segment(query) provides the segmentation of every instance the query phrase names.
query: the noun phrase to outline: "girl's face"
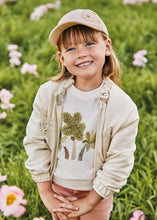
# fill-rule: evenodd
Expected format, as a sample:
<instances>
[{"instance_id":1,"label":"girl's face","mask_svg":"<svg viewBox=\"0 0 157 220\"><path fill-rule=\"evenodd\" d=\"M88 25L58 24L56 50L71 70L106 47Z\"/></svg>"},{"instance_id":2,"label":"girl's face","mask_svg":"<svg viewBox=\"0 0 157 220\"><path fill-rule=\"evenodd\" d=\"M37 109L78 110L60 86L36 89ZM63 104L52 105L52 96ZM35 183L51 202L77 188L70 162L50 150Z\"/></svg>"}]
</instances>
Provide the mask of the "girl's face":
<instances>
[{"instance_id":1,"label":"girl's face","mask_svg":"<svg viewBox=\"0 0 157 220\"><path fill-rule=\"evenodd\" d=\"M66 46L66 48L62 43L60 46L60 50L58 53L59 58L61 62L68 70L72 75L76 77L75 86L81 89L81 85L87 85L90 90L90 84L93 88L92 89L96 88L101 84L102 80L102 73L103 67L105 63L105 56L109 56L111 52L110 51L111 42L109 39L105 40L103 38L101 34L102 33L96 32L94 38L97 40L93 40L91 39L85 40L83 36L80 33L75 40L73 35L71 35L71 39Z\"/></svg>"}]
</instances>

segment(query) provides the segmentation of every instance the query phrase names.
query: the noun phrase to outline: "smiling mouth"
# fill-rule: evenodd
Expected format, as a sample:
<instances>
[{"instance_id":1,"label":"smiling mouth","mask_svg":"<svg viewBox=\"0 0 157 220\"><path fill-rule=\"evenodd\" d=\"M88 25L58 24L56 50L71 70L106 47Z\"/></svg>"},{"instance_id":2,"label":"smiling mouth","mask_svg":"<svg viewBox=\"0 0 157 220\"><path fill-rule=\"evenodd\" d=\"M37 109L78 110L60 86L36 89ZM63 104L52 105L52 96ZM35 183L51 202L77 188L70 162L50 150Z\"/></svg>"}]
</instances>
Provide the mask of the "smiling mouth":
<instances>
[{"instance_id":1,"label":"smiling mouth","mask_svg":"<svg viewBox=\"0 0 157 220\"><path fill-rule=\"evenodd\" d=\"M85 62L77 65L79 67L85 67L90 65L94 62L90 61L89 62Z\"/></svg>"}]
</instances>

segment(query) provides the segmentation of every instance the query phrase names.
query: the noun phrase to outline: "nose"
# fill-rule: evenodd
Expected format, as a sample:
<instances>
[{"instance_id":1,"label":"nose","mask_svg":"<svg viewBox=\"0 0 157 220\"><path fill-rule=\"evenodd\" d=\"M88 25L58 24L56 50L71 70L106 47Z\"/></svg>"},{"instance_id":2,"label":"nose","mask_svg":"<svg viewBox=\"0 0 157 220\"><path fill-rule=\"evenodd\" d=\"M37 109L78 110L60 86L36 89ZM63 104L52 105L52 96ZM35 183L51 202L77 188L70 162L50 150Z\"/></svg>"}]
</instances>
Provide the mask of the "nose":
<instances>
[{"instance_id":1,"label":"nose","mask_svg":"<svg viewBox=\"0 0 157 220\"><path fill-rule=\"evenodd\" d=\"M85 48L84 47L81 47L77 48L77 57L80 59L87 56L87 52Z\"/></svg>"}]
</instances>

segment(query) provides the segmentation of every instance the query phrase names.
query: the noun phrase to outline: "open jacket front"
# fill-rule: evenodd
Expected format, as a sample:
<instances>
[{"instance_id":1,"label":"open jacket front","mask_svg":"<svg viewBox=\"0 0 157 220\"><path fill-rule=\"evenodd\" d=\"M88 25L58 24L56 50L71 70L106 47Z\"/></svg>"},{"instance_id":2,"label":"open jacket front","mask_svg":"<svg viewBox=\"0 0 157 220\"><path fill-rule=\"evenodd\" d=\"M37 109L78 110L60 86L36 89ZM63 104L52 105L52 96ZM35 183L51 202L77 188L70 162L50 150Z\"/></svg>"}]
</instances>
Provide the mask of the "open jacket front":
<instances>
[{"instance_id":1,"label":"open jacket front","mask_svg":"<svg viewBox=\"0 0 157 220\"><path fill-rule=\"evenodd\" d=\"M99 113L96 138L95 147L95 153L94 166L95 174L93 178L93 187L98 194L105 198L115 192L119 192L120 188L125 185L128 177L133 167L134 162L135 140L137 134L138 122L139 118L136 106L127 94L123 91L109 78L104 78L100 96L97 98L99 109ZM48 81L40 87L33 104L33 111L29 120L26 131L26 136L24 139L24 146L28 156L28 158L25 164L27 169L29 170L35 182L52 181L54 170L56 165L62 119L63 102L66 89L74 83L73 79L69 79L61 82Z\"/></svg>"}]
</instances>

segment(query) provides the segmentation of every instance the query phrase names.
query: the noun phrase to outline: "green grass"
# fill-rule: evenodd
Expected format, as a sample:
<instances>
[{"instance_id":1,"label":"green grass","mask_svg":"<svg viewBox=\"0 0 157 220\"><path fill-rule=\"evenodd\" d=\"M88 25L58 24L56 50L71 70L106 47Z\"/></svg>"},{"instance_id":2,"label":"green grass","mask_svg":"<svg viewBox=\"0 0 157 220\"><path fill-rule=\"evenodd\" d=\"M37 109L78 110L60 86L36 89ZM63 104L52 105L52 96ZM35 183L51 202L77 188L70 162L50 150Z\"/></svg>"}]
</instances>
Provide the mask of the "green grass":
<instances>
[{"instance_id":1,"label":"green grass","mask_svg":"<svg viewBox=\"0 0 157 220\"><path fill-rule=\"evenodd\" d=\"M95 11L102 17L108 28L114 49L120 61L122 71L121 86L130 96L138 106L140 118L139 129L138 135L136 141L137 145L137 149L135 153L135 165L126 185L121 189L120 193L115 194L114 207L111 217L112 220L129 220L134 210L141 209L146 215L146 220L157 220L157 179L156 175L157 171L157 103L157 76L156 72L157 66L157 42L156 38L157 34L157 27L156 23L157 19L157 4L147 3L140 5L123 5L121 0L100 0L96 1L92 0L78 0L74 1L68 0L63 0L60 9L49 11L38 21L31 21L29 18L35 7L51 2L47 0L18 0L15 2L10 2L6 3L0 7L0 89L5 88L11 91L14 96L11 101L17 106L11 111L9 111L6 119L0 120L0 172L8 176L7 185L17 185L25 192L25 196L28 200L27 211L19 220L29 220L36 216L43 216L47 220L51 219L51 216L45 208L40 199L37 190L36 185L32 180L31 176L24 166L24 163L27 157L22 143L25 132L26 125L31 113L34 97L40 85L58 72L58 65L55 58L56 50L48 43L48 36L51 30L57 23L61 16L70 10L78 8L89 8ZM28 74L22 75L19 67L10 68L7 48L8 44L19 44L19 50L23 55L21 59L22 64L26 62L38 65L39 78ZM136 67L132 65L133 58L133 54L141 49L146 49L148 61L145 68ZM0 216L0 220L6 219L11 220L16 218Z\"/></svg>"}]
</instances>

